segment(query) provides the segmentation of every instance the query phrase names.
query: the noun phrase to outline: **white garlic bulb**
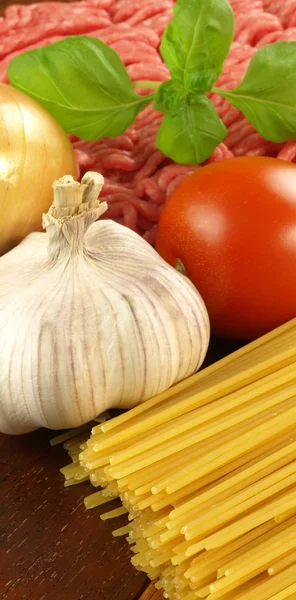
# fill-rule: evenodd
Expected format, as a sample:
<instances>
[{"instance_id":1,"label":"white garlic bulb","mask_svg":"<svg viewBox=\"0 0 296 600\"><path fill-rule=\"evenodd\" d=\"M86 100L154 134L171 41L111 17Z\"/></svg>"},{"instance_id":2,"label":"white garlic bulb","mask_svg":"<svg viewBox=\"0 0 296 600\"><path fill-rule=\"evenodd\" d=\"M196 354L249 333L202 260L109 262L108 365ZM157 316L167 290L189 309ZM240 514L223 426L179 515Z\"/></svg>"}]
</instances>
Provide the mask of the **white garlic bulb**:
<instances>
[{"instance_id":1,"label":"white garlic bulb","mask_svg":"<svg viewBox=\"0 0 296 600\"><path fill-rule=\"evenodd\" d=\"M110 220L95 221L107 208L106 203L99 203L98 195L103 184L103 177L96 173L87 173L80 184L68 175L54 182L54 203L44 219L45 233L32 233L18 246L0 259L0 431L11 434L24 433L43 426L52 429L71 428L89 421L110 407L130 408L192 374L199 368L205 356L209 340L209 320L203 301L192 283L163 261L153 248L134 232Z\"/></svg>"}]
</instances>

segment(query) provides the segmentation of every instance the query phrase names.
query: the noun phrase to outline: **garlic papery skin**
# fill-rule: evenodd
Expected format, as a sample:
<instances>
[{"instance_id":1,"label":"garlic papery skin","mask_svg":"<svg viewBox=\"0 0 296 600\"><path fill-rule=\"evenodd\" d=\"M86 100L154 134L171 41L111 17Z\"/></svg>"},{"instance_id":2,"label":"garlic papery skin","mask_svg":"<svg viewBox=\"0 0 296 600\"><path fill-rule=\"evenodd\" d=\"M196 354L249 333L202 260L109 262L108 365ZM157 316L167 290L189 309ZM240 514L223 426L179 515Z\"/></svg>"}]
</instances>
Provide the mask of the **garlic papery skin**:
<instances>
[{"instance_id":1,"label":"garlic papery skin","mask_svg":"<svg viewBox=\"0 0 296 600\"><path fill-rule=\"evenodd\" d=\"M110 220L96 220L105 212L107 205L96 198L103 184L103 177L96 173L87 173L80 184L68 175L54 182L54 203L43 220L46 233L31 233L23 242L0 259L0 430L5 433L21 434L43 426L52 429L72 428L91 420L111 407L130 408L166 389L197 371L204 359L209 341L209 321L204 303L193 284L165 262L149 244L133 231Z\"/></svg>"}]
</instances>

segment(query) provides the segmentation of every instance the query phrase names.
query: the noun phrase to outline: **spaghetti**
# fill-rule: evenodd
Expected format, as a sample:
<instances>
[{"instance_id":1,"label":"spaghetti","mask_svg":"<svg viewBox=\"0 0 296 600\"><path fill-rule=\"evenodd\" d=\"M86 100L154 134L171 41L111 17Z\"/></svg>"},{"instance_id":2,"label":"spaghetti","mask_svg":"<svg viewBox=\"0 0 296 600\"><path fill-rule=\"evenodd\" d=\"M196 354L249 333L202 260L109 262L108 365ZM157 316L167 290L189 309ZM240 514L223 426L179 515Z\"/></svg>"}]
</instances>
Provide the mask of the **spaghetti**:
<instances>
[{"instance_id":1,"label":"spaghetti","mask_svg":"<svg viewBox=\"0 0 296 600\"><path fill-rule=\"evenodd\" d=\"M124 509L102 515L105 520L129 512L129 525L116 531L115 535L127 535L133 552L132 562L136 568L145 571L167 598L173 600L195 600L201 598L212 600L279 600L296 598L296 370L296 318L142 405L109 421L93 427L90 439L83 442L78 461L62 470L69 482L88 475L94 485L102 485L104 489L86 498L86 507L92 508L120 495ZM66 442L70 453L77 460L77 441Z\"/></svg>"}]
</instances>

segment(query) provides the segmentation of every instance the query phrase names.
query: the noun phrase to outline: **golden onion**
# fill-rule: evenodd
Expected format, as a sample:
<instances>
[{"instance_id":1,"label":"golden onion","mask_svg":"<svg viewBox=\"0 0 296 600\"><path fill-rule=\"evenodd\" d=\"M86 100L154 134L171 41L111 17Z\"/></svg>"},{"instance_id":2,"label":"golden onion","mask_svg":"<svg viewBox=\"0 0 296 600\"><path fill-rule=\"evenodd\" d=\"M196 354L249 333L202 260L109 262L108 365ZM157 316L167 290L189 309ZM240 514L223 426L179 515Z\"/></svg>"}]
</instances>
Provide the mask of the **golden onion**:
<instances>
[{"instance_id":1,"label":"golden onion","mask_svg":"<svg viewBox=\"0 0 296 600\"><path fill-rule=\"evenodd\" d=\"M60 126L49 113L34 100L8 85L0 84L0 256L15 246L30 233L41 229L42 214L47 211L52 202L53 193L52 182L67 173L77 176L77 168L74 151L67 136Z\"/></svg>"}]
</instances>

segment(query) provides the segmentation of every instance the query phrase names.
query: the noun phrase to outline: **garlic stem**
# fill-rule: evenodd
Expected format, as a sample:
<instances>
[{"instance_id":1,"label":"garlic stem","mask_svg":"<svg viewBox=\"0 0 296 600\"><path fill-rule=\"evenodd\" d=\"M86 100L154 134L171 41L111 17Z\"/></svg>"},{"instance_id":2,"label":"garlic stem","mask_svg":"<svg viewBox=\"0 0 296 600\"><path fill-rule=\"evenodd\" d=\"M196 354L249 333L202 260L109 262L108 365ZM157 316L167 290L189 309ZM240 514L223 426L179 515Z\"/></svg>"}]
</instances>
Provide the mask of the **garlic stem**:
<instances>
[{"instance_id":1,"label":"garlic stem","mask_svg":"<svg viewBox=\"0 0 296 600\"><path fill-rule=\"evenodd\" d=\"M100 203L98 197L104 184L104 180L103 176L95 172L90 172L83 177L81 183L75 181L72 176L67 175L55 181L53 185L54 193L54 200L48 214L44 216L45 222L45 228L47 225L46 218L49 214L56 219L61 220L82 214L87 211L100 208L100 215L108 209L106 203Z\"/></svg>"},{"instance_id":2,"label":"garlic stem","mask_svg":"<svg viewBox=\"0 0 296 600\"><path fill-rule=\"evenodd\" d=\"M50 262L56 262L61 258L64 260L72 254L78 254L86 251L84 239L85 234L88 229L107 209L107 202L101 202L98 198L104 183L103 176L95 172L89 172L82 179L81 183L75 181L72 176L66 175L53 183L54 197L53 203L47 214L43 215L43 228L46 228L49 235L49 244L48 251Z\"/></svg>"}]
</instances>

